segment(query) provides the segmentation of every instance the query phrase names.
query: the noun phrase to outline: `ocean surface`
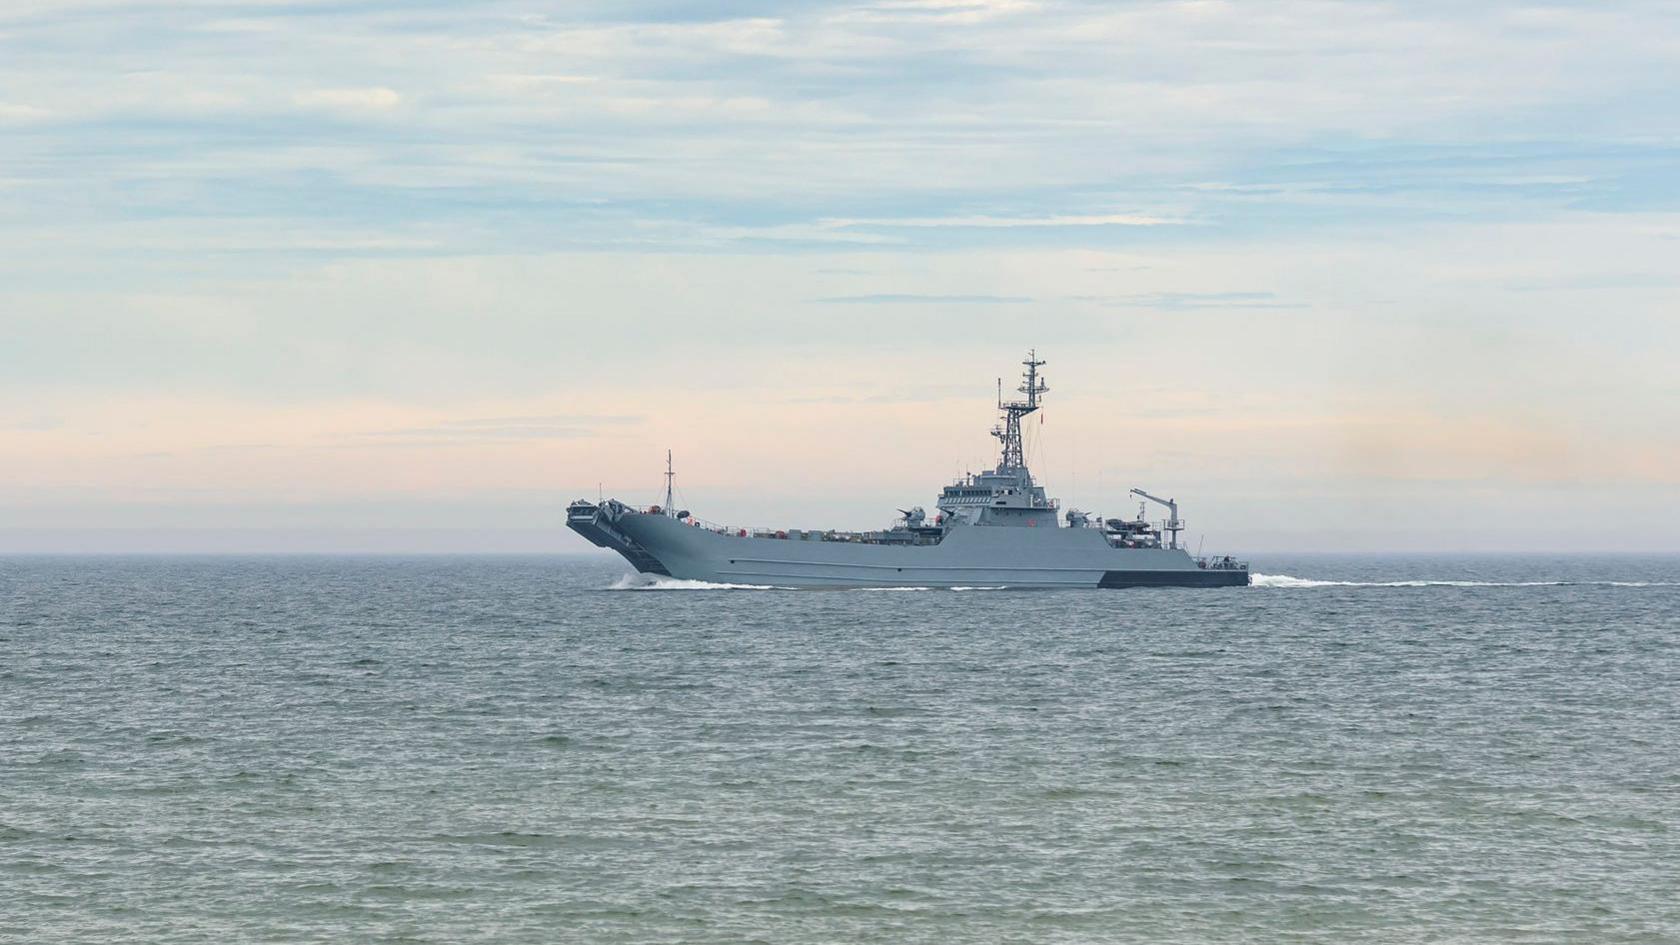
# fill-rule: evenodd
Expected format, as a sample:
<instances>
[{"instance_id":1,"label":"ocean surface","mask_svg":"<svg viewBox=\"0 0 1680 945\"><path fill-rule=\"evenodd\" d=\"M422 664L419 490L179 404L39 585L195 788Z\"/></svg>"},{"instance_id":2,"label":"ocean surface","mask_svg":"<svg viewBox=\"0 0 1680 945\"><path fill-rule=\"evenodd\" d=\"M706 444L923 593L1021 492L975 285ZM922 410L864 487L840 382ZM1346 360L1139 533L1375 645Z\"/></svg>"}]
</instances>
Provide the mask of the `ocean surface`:
<instances>
[{"instance_id":1,"label":"ocean surface","mask_svg":"<svg viewBox=\"0 0 1680 945\"><path fill-rule=\"evenodd\" d=\"M610 559L551 557L0 558L0 942L424 942L449 943L1680 942L1680 557L1258 558L1256 588L1085 592L782 591L643 584Z\"/></svg>"}]
</instances>

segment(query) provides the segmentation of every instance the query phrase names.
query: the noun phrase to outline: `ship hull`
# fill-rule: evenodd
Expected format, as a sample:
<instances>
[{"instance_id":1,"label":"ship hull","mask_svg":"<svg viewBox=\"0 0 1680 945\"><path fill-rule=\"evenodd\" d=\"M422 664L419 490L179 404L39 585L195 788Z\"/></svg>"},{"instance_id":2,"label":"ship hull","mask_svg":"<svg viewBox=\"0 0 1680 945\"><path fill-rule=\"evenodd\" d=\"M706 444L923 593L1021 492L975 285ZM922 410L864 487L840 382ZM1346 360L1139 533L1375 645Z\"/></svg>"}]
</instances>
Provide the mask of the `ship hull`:
<instances>
[{"instance_id":1,"label":"ship hull","mask_svg":"<svg viewBox=\"0 0 1680 945\"><path fill-rule=\"evenodd\" d=\"M1246 569L1203 568L1183 549L1119 549L1111 547L1097 529L964 526L950 530L937 544L901 545L853 541L746 536L690 526L672 517L624 509L621 515L571 519L568 525L595 543L619 552L640 571L716 583L809 588L880 587L922 587L1101 588L1246 586L1249 581Z\"/></svg>"}]
</instances>

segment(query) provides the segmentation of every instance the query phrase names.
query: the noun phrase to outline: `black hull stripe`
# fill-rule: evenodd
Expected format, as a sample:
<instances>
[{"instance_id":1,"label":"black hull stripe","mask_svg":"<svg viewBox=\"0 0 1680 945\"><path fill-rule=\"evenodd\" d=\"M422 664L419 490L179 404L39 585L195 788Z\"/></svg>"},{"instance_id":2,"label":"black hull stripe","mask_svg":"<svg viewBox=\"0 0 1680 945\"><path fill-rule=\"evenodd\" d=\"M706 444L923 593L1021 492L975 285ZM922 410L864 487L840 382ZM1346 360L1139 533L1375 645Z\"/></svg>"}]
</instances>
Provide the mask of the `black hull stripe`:
<instances>
[{"instance_id":1,"label":"black hull stripe","mask_svg":"<svg viewBox=\"0 0 1680 945\"><path fill-rule=\"evenodd\" d=\"M1139 587L1194 587L1198 588L1240 586L1248 586L1250 574L1245 570L1198 569L1194 570L1167 570L1149 571L1145 570L1105 571L1099 583L1099 588L1112 589Z\"/></svg>"}]
</instances>

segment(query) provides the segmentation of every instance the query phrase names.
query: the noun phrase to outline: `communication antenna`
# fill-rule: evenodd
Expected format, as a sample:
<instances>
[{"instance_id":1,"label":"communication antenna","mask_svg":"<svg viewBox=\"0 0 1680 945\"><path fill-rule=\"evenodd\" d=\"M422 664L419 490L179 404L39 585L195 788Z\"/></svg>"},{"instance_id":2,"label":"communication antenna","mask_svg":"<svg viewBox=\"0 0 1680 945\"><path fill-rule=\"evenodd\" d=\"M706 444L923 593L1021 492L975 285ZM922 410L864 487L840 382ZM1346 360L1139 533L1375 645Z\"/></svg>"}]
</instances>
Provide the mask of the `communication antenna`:
<instances>
[{"instance_id":1,"label":"communication antenna","mask_svg":"<svg viewBox=\"0 0 1680 945\"><path fill-rule=\"evenodd\" d=\"M667 470L664 475L667 481L664 509L664 514L668 516L675 516L673 493L674 473L672 461L672 451L667 449Z\"/></svg>"}]
</instances>

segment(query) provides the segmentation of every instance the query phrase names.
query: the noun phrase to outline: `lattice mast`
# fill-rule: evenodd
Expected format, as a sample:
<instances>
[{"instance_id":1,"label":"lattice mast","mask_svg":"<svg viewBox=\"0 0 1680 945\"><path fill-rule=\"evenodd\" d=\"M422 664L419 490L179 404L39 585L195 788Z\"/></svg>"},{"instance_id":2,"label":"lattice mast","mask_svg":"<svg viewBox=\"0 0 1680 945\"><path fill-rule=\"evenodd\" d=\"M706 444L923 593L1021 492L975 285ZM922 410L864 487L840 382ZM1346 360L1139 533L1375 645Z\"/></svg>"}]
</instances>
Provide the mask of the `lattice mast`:
<instances>
[{"instance_id":1,"label":"lattice mast","mask_svg":"<svg viewBox=\"0 0 1680 945\"><path fill-rule=\"evenodd\" d=\"M1039 409L1039 396L1049 389L1039 377L1036 370L1047 362L1036 359L1036 349L1031 349L1027 359L1022 362L1025 367L1024 382L1017 390L1026 396L1025 400L1003 402L1001 392L1001 377L999 381L999 398L998 407L1003 415L1001 423L993 428L992 433L1001 441L1002 451L998 472L1025 470L1024 450L1021 426L1021 418Z\"/></svg>"}]
</instances>

